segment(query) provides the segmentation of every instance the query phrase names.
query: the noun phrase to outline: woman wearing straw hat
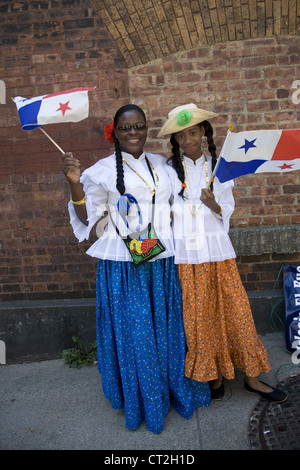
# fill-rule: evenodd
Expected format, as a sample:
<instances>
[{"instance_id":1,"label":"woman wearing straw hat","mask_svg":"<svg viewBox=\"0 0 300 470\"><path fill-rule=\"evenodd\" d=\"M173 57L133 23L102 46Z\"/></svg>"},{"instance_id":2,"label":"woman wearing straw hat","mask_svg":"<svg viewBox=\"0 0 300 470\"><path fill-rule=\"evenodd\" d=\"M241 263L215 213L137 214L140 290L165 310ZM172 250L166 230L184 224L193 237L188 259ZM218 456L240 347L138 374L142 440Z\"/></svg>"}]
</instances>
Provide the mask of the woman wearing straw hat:
<instances>
[{"instance_id":1,"label":"woman wearing straw hat","mask_svg":"<svg viewBox=\"0 0 300 470\"><path fill-rule=\"evenodd\" d=\"M212 127L208 120L216 117L217 114L198 108L194 103L176 107L170 113L158 136L171 134L172 155L166 166L172 183L173 199L172 205L175 248L175 262L178 266L182 290L185 332L188 349L185 364L185 375L198 381L209 381L212 399L221 399L224 394L223 377L233 380L235 367L245 373L244 385L247 391L259 394L270 401L283 402L287 396L282 392L269 386L258 380L259 373L271 371L266 351L257 335L247 295L241 281L236 264L235 253L228 234L230 217L234 209L234 201L232 193L233 181L221 184L217 177L210 185L212 172L217 160ZM210 156L202 150L202 138L206 137Z\"/></svg>"},{"instance_id":2,"label":"woman wearing straw hat","mask_svg":"<svg viewBox=\"0 0 300 470\"><path fill-rule=\"evenodd\" d=\"M185 418L190 419L197 406L209 406L210 396L208 384L195 383L184 376L185 345L180 286L177 268L174 264L173 236L170 230L170 206L168 202L171 192L171 186L164 164L165 158L160 155L144 152L147 135L147 124L144 112L136 105L126 105L118 110L113 121L105 127L105 138L115 145L115 151L109 157L101 159L80 175L79 162L71 153L64 156L64 172L70 185L71 197L69 204L70 217L75 236L81 241L89 238L89 234L94 225L100 220L103 210L107 209L109 213L107 228L87 252L91 257L99 258L96 281L97 311L96 332L97 336L98 368L101 374L103 391L114 409L125 408L126 425L130 429L136 429L145 418L149 430L159 434L163 429L163 422L171 405ZM159 217L159 207L164 206L164 217Z\"/></svg>"}]
</instances>

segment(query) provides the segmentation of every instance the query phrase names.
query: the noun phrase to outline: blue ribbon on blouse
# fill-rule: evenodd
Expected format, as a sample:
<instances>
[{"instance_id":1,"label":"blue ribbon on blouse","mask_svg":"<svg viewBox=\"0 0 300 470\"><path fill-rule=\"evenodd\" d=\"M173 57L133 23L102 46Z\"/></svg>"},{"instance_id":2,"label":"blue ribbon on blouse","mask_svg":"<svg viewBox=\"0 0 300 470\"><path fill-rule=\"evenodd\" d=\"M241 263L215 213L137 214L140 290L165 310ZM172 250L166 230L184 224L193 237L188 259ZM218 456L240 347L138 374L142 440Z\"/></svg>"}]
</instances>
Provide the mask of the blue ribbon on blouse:
<instances>
[{"instance_id":1,"label":"blue ribbon on blouse","mask_svg":"<svg viewBox=\"0 0 300 470\"><path fill-rule=\"evenodd\" d=\"M140 226L142 223L142 217L140 207L136 199L130 193L126 193L120 197L117 204L117 208L119 213L127 227L128 228L130 228L128 222L127 218L130 207L131 204L135 204L137 206L137 210L139 219L139 225L136 229L136 233L140 230Z\"/></svg>"}]
</instances>

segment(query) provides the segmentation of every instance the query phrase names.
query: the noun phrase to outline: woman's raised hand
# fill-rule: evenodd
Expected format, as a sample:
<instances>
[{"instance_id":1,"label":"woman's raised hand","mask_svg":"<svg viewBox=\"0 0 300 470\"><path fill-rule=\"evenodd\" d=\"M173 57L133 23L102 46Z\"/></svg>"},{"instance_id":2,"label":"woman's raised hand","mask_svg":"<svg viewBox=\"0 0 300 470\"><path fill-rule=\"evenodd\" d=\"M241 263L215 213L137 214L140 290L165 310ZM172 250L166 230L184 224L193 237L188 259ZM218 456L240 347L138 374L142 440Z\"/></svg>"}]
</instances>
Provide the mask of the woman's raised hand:
<instances>
[{"instance_id":1,"label":"woman's raised hand","mask_svg":"<svg viewBox=\"0 0 300 470\"><path fill-rule=\"evenodd\" d=\"M66 178L71 185L79 182L81 173L80 168L80 161L74 158L72 153L68 151L68 153L63 154L63 171L66 177Z\"/></svg>"}]
</instances>

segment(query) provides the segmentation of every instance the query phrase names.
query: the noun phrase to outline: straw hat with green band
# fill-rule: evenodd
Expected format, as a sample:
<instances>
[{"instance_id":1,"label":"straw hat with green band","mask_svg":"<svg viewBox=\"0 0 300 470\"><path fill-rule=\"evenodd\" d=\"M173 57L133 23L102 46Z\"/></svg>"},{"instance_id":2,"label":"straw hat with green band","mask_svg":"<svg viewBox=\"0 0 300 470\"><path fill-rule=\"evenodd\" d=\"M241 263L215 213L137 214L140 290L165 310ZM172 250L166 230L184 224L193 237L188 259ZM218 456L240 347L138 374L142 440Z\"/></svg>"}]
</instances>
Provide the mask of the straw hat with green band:
<instances>
[{"instance_id":1,"label":"straw hat with green band","mask_svg":"<svg viewBox=\"0 0 300 470\"><path fill-rule=\"evenodd\" d=\"M173 109L168 115L167 121L159 132L158 137L168 134L172 134L180 131L187 128L195 125L205 120L208 120L218 116L218 114L202 109L198 108L195 104L190 103L185 105L179 106Z\"/></svg>"}]
</instances>

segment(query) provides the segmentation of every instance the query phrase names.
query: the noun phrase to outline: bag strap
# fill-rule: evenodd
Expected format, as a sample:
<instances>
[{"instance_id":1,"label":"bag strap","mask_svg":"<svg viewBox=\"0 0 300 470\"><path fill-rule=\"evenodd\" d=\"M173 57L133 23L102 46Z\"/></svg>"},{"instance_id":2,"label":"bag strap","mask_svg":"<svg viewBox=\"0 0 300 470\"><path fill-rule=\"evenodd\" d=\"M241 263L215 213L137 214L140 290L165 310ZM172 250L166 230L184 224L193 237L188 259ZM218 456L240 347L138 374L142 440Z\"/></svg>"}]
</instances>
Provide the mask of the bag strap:
<instances>
[{"instance_id":1,"label":"bag strap","mask_svg":"<svg viewBox=\"0 0 300 470\"><path fill-rule=\"evenodd\" d=\"M149 170L152 177L154 184L155 182L155 180L151 166L147 157L146 155L145 158L145 159ZM154 205L155 201L155 192L152 197L152 202Z\"/></svg>"},{"instance_id":2,"label":"bag strap","mask_svg":"<svg viewBox=\"0 0 300 470\"><path fill-rule=\"evenodd\" d=\"M154 220L155 204L155 192L152 197L152 208L151 223L150 221L149 226L150 228ZM151 166L147 157L148 156L145 156L146 162L151 175L154 183L155 183L155 180Z\"/></svg>"}]
</instances>

